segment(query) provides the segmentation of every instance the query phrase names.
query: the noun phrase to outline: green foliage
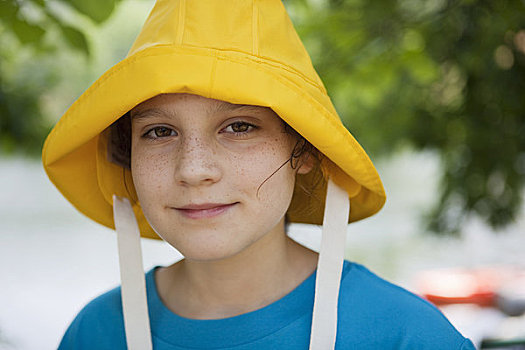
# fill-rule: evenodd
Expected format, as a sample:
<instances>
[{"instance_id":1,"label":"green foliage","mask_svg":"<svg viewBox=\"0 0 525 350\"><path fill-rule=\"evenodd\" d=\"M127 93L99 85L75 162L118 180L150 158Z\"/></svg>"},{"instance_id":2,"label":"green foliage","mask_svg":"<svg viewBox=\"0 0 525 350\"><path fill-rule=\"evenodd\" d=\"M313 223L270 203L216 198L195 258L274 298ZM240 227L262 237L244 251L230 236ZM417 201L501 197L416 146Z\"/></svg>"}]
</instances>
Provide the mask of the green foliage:
<instances>
[{"instance_id":1,"label":"green foliage","mask_svg":"<svg viewBox=\"0 0 525 350\"><path fill-rule=\"evenodd\" d=\"M81 17L98 24L108 19L119 0L65 0L53 2L42 0L1 0L0 6L0 151L5 153L20 152L32 155L39 155L45 137L51 128L51 124L42 112L42 95L54 87L58 82L57 74L51 70L49 64L44 64L60 50L70 50L79 52L89 59L91 52L90 45L85 32L76 22ZM30 55L25 61L22 57ZM26 66L20 66L22 61Z\"/></svg>"},{"instance_id":2,"label":"green foliage","mask_svg":"<svg viewBox=\"0 0 525 350\"><path fill-rule=\"evenodd\" d=\"M109 18L115 8L118 1L98 0L64 0L75 8L79 12L89 17L94 21L100 24Z\"/></svg>"},{"instance_id":3,"label":"green foliage","mask_svg":"<svg viewBox=\"0 0 525 350\"><path fill-rule=\"evenodd\" d=\"M440 155L443 167L441 192L438 203L428 217L429 228L438 233L459 232L463 220L471 213L477 214L494 228L503 227L515 218L521 205L525 173L525 6L523 1L409 0L384 1L346 0L317 1L291 0L287 2L317 69L324 80L346 125L373 156L383 156L408 145L420 149L433 149Z\"/></svg>"},{"instance_id":4,"label":"green foliage","mask_svg":"<svg viewBox=\"0 0 525 350\"><path fill-rule=\"evenodd\" d=\"M6 84L0 79L0 150L7 152L21 151L30 154L38 155L42 145L42 141L47 133L50 131L50 126L46 125L40 113L39 103L34 94L40 92L28 83L20 86Z\"/></svg>"},{"instance_id":5,"label":"green foliage","mask_svg":"<svg viewBox=\"0 0 525 350\"><path fill-rule=\"evenodd\" d=\"M67 12L82 14L94 22L99 24L107 20L114 10L120 0L62 0L58 2L59 6L51 6L44 0L4 0L0 2L0 16L3 24L2 26L5 32L14 34L22 44L28 44L37 45L42 42L43 36L50 28L57 27L62 32L63 37L72 48L80 50L89 55L89 48L85 34L80 30L74 26L73 19L68 17ZM57 10L65 7L66 12ZM58 13L62 12L62 16Z\"/></svg>"}]
</instances>

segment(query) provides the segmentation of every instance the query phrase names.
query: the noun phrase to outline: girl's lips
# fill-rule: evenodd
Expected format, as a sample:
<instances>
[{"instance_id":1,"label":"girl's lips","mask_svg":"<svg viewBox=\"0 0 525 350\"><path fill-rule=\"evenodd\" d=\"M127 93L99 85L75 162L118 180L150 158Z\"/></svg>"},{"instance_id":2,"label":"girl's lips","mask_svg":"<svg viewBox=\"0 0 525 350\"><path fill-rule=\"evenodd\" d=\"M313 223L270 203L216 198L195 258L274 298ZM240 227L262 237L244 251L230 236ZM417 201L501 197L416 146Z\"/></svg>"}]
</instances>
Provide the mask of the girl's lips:
<instances>
[{"instance_id":1,"label":"girl's lips","mask_svg":"<svg viewBox=\"0 0 525 350\"><path fill-rule=\"evenodd\" d=\"M229 204L220 204L210 203L195 205L190 205L178 208L175 208L179 213L185 217L192 219L198 219L209 218L217 216L223 213L233 207L237 202Z\"/></svg>"}]
</instances>

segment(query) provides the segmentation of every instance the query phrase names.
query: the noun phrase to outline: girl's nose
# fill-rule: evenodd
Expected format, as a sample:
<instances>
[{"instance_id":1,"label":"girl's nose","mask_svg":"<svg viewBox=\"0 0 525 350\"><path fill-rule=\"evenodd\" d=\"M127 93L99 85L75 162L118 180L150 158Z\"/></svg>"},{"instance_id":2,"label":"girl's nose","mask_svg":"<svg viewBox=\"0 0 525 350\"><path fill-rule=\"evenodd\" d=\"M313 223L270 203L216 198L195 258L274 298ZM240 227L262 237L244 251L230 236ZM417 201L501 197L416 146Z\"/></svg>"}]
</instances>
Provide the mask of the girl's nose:
<instances>
[{"instance_id":1,"label":"girl's nose","mask_svg":"<svg viewBox=\"0 0 525 350\"><path fill-rule=\"evenodd\" d=\"M177 155L177 164L175 172L177 183L187 186L204 186L214 184L220 180L222 174L213 144L213 142L206 141L202 138L196 137L187 137L184 141Z\"/></svg>"}]
</instances>

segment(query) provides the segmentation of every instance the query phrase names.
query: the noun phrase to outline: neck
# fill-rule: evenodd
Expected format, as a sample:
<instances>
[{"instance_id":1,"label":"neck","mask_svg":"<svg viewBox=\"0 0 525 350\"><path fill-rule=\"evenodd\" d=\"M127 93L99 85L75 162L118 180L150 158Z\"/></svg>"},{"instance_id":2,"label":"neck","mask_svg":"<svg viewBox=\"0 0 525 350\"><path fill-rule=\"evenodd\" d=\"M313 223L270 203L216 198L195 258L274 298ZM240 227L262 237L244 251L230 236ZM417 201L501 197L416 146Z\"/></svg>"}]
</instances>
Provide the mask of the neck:
<instances>
[{"instance_id":1,"label":"neck","mask_svg":"<svg viewBox=\"0 0 525 350\"><path fill-rule=\"evenodd\" d=\"M309 276L315 269L317 262L317 254L298 244L286 236L283 228L282 233L278 232L269 233L246 249L235 255L224 259L209 261L197 261L185 259L171 266L158 271L156 278L160 297L167 307L180 316L197 319L211 319L231 317L259 309L281 298L290 292Z\"/></svg>"}]
</instances>

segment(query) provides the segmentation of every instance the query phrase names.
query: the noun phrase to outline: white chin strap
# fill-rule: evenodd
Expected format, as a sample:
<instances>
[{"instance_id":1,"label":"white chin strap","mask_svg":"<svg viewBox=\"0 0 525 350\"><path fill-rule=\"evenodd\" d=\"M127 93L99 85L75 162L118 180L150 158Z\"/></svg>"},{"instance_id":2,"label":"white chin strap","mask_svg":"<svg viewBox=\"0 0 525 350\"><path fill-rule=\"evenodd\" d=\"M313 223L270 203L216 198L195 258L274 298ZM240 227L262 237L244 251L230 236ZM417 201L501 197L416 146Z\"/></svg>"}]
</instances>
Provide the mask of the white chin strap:
<instances>
[{"instance_id":1,"label":"white chin strap","mask_svg":"<svg viewBox=\"0 0 525 350\"><path fill-rule=\"evenodd\" d=\"M133 210L129 201L127 198L120 198L115 195L113 197L113 207L114 221L117 235L121 281L121 289L123 312L126 336L127 348L131 350L152 350L152 345L145 282L140 241L140 233Z\"/></svg>"},{"instance_id":2,"label":"white chin strap","mask_svg":"<svg viewBox=\"0 0 525 350\"><path fill-rule=\"evenodd\" d=\"M310 344L310 350L325 350L334 349L336 340L337 328L337 314L339 290L343 265L350 205L348 194L345 190L335 184L332 180L328 180L323 223L321 247L318 262Z\"/></svg>"},{"instance_id":3,"label":"white chin strap","mask_svg":"<svg viewBox=\"0 0 525 350\"><path fill-rule=\"evenodd\" d=\"M350 208L350 203L347 192L328 179L321 246L318 263L310 344L310 350L325 350L334 349L335 345L337 329L337 311L340 282L344 257L347 227ZM121 291L127 346L131 350L151 350L152 346L144 273L142 263L142 256L140 242L140 234L134 213L128 199L118 197L114 194L113 199L114 222L117 234L121 280Z\"/></svg>"}]
</instances>

